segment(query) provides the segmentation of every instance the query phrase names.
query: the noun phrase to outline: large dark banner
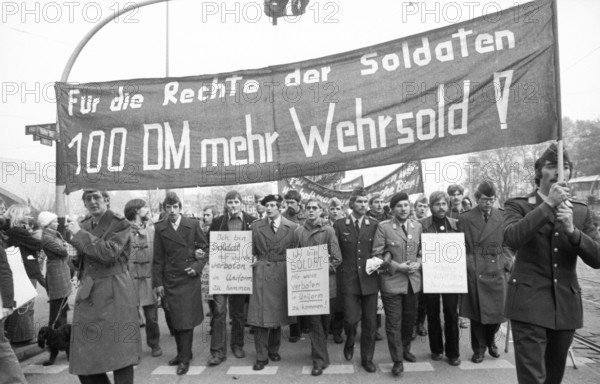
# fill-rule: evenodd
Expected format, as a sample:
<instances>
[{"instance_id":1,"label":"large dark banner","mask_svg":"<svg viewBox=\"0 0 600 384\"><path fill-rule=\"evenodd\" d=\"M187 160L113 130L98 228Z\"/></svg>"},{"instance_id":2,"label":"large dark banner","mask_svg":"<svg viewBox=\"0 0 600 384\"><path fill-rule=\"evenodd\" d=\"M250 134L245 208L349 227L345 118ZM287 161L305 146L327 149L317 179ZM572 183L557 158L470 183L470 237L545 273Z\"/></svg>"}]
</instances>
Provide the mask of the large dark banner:
<instances>
[{"instance_id":1,"label":"large dark banner","mask_svg":"<svg viewBox=\"0 0 600 384\"><path fill-rule=\"evenodd\" d=\"M398 192L403 191L410 195L424 192L421 166L420 162L412 162L401 165L391 173L375 183L365 188L369 195L380 194L385 202L389 202L392 196ZM284 195L291 189L297 190L304 200L314 197L328 204L332 198L337 197L347 207L352 191L334 190L315 183L304 177L281 180L278 184L279 192Z\"/></svg>"},{"instance_id":2,"label":"large dark banner","mask_svg":"<svg viewBox=\"0 0 600 384\"><path fill-rule=\"evenodd\" d=\"M112 82L80 84L56 83L60 132L59 179L67 185L67 191L98 185L108 189L136 189L202 186L270 181L293 177L309 176L503 147L536 143L557 138L557 104L555 88L554 37L550 1L538 1L432 31L341 54L290 64L252 70L182 78L140 79Z\"/></svg>"}]
</instances>

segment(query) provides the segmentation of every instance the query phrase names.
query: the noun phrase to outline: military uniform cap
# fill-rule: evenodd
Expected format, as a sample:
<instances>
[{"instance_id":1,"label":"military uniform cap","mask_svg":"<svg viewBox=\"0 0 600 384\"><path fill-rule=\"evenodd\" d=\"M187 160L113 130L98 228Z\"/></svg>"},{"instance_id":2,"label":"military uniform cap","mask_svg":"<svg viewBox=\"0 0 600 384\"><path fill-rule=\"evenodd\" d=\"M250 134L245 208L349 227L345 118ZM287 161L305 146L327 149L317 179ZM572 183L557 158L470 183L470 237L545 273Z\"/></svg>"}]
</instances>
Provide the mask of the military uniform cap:
<instances>
[{"instance_id":1,"label":"military uniform cap","mask_svg":"<svg viewBox=\"0 0 600 384\"><path fill-rule=\"evenodd\" d=\"M367 196L368 194L364 187L358 186L354 188L351 194L351 197Z\"/></svg>"},{"instance_id":2,"label":"military uniform cap","mask_svg":"<svg viewBox=\"0 0 600 384\"><path fill-rule=\"evenodd\" d=\"M492 181L483 181L478 185L477 190L478 192L487 197L492 197L496 196L496 189Z\"/></svg>"},{"instance_id":3,"label":"military uniform cap","mask_svg":"<svg viewBox=\"0 0 600 384\"><path fill-rule=\"evenodd\" d=\"M277 203L282 203L283 199L281 195L277 194L270 194L266 196L260 201L260 203L261 205L266 206L266 204L272 201L279 202Z\"/></svg>"},{"instance_id":4,"label":"military uniform cap","mask_svg":"<svg viewBox=\"0 0 600 384\"><path fill-rule=\"evenodd\" d=\"M392 197L390 201L390 208L393 209L397 204L399 202L403 200L409 200L408 194L405 192L399 192L392 196Z\"/></svg>"}]
</instances>

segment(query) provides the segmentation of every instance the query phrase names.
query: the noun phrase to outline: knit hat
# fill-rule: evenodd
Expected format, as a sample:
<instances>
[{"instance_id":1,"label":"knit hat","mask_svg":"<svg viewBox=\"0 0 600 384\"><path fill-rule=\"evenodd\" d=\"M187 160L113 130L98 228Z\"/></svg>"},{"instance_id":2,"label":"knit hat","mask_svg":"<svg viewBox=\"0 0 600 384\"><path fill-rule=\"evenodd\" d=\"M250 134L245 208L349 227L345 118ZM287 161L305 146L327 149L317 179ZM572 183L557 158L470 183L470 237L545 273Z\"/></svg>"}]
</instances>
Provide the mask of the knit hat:
<instances>
[{"instance_id":1,"label":"knit hat","mask_svg":"<svg viewBox=\"0 0 600 384\"><path fill-rule=\"evenodd\" d=\"M46 227L55 220L57 219L57 215L53 213L46 211L44 211L40 213L38 217L38 221L40 225L40 227L44 228Z\"/></svg>"},{"instance_id":2,"label":"knit hat","mask_svg":"<svg viewBox=\"0 0 600 384\"><path fill-rule=\"evenodd\" d=\"M399 202L403 200L409 200L409 197L407 193L403 192L399 192L392 196L392 197L390 201L390 208L393 209L397 204Z\"/></svg>"}]
</instances>

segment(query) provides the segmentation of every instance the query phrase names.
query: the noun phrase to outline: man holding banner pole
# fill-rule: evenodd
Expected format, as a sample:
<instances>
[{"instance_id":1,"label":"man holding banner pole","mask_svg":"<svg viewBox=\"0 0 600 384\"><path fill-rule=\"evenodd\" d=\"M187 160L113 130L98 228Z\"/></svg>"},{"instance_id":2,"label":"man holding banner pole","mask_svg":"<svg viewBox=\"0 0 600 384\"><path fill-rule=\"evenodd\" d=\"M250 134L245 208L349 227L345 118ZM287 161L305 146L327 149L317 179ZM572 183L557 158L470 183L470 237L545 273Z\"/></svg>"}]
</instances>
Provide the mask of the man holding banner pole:
<instances>
[{"instance_id":1,"label":"man holding banner pole","mask_svg":"<svg viewBox=\"0 0 600 384\"><path fill-rule=\"evenodd\" d=\"M560 165L557 146L553 143L535 163L535 183L539 187L528 196L508 200L505 204L503 231L505 245L517 250L517 254L507 292L506 315L511 321L513 335L518 383L560 383L563 378L567 355L576 329L583 327L583 315L581 291L576 272L576 263L578 258L591 267L600 270L600 236L592 224L592 211L583 203L570 199L570 189L566 183L559 181L559 168L563 168L566 180L570 178L572 167L568 154L563 152L564 162Z\"/></svg>"},{"instance_id":2,"label":"man holding banner pole","mask_svg":"<svg viewBox=\"0 0 600 384\"><path fill-rule=\"evenodd\" d=\"M379 282L386 319L385 326L389 350L393 362L392 375L399 376L404 370L403 359L413 363L417 360L410 351L412 336L416 315L416 294L422 290L420 243L422 228L420 223L408 220L411 209L408 194L404 192L400 192L391 197L390 204L393 214L393 218L379 224L373 242L372 256L382 258L384 263L380 266Z\"/></svg>"},{"instance_id":3,"label":"man holding banner pole","mask_svg":"<svg viewBox=\"0 0 600 384\"><path fill-rule=\"evenodd\" d=\"M209 366L215 366L226 360L227 353L226 346L227 339L226 332L226 320L228 307L232 321L231 340L231 348L232 352L236 358L240 359L245 357L245 353L243 349L244 343L244 329L247 315L245 303L249 295L241 294L232 294L228 295L220 294L215 294L213 297L214 303L213 324L210 351L211 349L211 356L208 361ZM225 199L226 213L223 215L213 220L208 233L210 239L211 233L218 231L251 231L251 225L257 218L246 213L241 210L242 197L238 191L232 190L226 194Z\"/></svg>"},{"instance_id":4,"label":"man holding banner pole","mask_svg":"<svg viewBox=\"0 0 600 384\"><path fill-rule=\"evenodd\" d=\"M276 362L281 360L279 353L281 341L281 327L290 324L291 320L288 314L288 304L286 258L286 250L294 246L294 231L298 225L281 216L279 209L283 200L280 195L268 195L260 201L261 206L265 207L265 218L255 221L252 226L252 253L256 260L253 265L253 293L250 297L248 316L248 323L254 327L254 336L257 359L253 370L263 370L270 360Z\"/></svg>"},{"instance_id":5,"label":"man holding banner pole","mask_svg":"<svg viewBox=\"0 0 600 384\"><path fill-rule=\"evenodd\" d=\"M329 262L329 290L330 308L334 299L336 296L336 282L335 273L342 260L338 241L336 237L334 229L323 219L320 216L322 212L322 204L317 198L310 198L306 204L307 217L304 225L297 227L294 232L294 243L299 247L308 247L317 245L326 244L329 257L329 260L323 262ZM311 355L313 362L313 368L310 375L317 376L322 374L324 369L328 367L330 363L329 356L327 349L327 342L328 330L330 322L330 313L304 316L309 327L309 335L311 342Z\"/></svg>"}]
</instances>

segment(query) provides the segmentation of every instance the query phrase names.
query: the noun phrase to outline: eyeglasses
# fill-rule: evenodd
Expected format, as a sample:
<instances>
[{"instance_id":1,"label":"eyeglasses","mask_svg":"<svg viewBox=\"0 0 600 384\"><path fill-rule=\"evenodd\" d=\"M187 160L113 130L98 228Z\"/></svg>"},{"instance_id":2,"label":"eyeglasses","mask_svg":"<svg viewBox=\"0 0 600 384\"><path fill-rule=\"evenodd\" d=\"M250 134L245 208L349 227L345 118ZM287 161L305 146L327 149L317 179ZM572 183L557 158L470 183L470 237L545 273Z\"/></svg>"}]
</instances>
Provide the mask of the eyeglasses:
<instances>
[{"instance_id":1,"label":"eyeglasses","mask_svg":"<svg viewBox=\"0 0 600 384\"><path fill-rule=\"evenodd\" d=\"M317 210L321 208L317 206L316 206L308 206L307 205L306 210Z\"/></svg>"}]
</instances>

